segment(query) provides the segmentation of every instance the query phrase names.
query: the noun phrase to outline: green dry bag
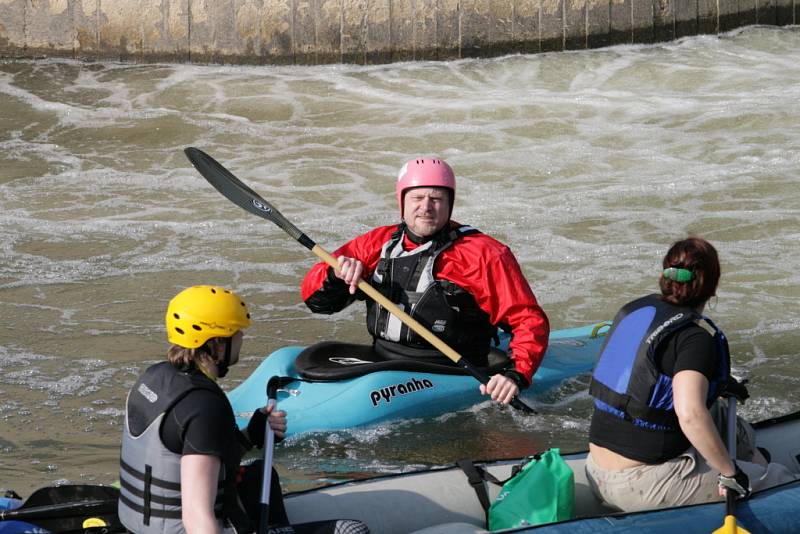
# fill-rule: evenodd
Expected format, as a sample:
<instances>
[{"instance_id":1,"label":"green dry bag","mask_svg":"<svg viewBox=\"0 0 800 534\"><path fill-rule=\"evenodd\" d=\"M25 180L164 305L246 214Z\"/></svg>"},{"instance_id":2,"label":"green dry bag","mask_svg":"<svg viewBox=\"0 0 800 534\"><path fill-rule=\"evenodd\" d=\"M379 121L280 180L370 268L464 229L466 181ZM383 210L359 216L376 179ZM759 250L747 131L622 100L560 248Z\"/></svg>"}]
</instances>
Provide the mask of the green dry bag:
<instances>
[{"instance_id":1,"label":"green dry bag","mask_svg":"<svg viewBox=\"0 0 800 534\"><path fill-rule=\"evenodd\" d=\"M565 520L572 518L574 513L574 476L571 469L562 458L559 449L554 448L533 457L515 476L503 484L501 491L488 510L488 529L493 531Z\"/></svg>"}]
</instances>

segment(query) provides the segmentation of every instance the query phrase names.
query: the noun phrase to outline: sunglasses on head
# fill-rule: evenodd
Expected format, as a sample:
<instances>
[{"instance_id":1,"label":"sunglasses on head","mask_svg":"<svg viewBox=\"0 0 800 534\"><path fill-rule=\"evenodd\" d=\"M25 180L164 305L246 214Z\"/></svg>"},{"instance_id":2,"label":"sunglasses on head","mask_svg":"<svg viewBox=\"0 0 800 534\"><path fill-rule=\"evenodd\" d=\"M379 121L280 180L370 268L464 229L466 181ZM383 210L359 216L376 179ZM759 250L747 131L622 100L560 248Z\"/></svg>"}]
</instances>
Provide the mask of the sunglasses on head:
<instances>
[{"instance_id":1,"label":"sunglasses on head","mask_svg":"<svg viewBox=\"0 0 800 534\"><path fill-rule=\"evenodd\" d=\"M687 269L679 267L671 267L664 269L663 276L668 279L681 283L685 283L691 281L694 277L694 273Z\"/></svg>"}]
</instances>

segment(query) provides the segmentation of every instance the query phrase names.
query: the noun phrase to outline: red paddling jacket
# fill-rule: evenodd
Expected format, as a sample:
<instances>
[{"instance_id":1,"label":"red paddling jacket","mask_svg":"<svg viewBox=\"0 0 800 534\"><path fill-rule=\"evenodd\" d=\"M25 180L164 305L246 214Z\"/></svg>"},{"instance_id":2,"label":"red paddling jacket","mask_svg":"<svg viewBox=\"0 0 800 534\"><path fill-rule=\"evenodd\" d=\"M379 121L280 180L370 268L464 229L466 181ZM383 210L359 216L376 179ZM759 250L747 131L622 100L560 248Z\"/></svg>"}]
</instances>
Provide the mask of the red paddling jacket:
<instances>
[{"instance_id":1,"label":"red paddling jacket","mask_svg":"<svg viewBox=\"0 0 800 534\"><path fill-rule=\"evenodd\" d=\"M472 228L452 222L424 243L415 243L409 236L404 224L380 227L355 238L335 251L332 255L354 257L365 265L364 277L393 302L430 329L467 359L486 355L499 326L512 333L510 348L516 372L528 385L546 350L549 333L548 319L538 303L513 254L507 246ZM368 307L367 327L379 352L392 352L418 358L426 358L439 353L380 306L370 300ZM302 283L302 298L313 312L329 314L342 310L363 294L351 295L346 284L323 262L319 262L308 272Z\"/></svg>"}]
</instances>

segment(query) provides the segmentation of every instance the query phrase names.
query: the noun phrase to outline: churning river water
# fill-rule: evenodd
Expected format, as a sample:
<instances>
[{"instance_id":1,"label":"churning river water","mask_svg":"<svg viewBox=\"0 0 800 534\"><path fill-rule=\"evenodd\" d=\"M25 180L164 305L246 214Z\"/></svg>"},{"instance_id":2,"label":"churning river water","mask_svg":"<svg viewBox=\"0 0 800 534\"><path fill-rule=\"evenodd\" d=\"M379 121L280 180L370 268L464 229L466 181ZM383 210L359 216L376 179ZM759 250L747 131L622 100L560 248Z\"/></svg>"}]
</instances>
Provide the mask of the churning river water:
<instances>
[{"instance_id":1,"label":"churning river water","mask_svg":"<svg viewBox=\"0 0 800 534\"><path fill-rule=\"evenodd\" d=\"M246 339L242 362L231 370L226 388L243 381L264 356L281 347L333 339L367 342L362 305L331 317L313 316L300 300L298 284L314 258L278 228L241 210L217 193L190 165L181 150L192 145L206 150L272 203L319 244L330 250L368 228L398 220L393 190L397 168L411 156L437 154L451 162L459 178L454 218L477 227L511 245L555 329L609 320L626 301L656 289L661 258L672 241L690 233L705 236L718 247L724 268L716 308L709 313L730 337L736 374L750 376L752 397L741 411L754 420L800 410L800 28L755 28L718 37L698 37L667 44L441 63L428 62L373 66L261 67L114 64L49 61L0 63L0 485L24 493L53 482L108 483L115 481L126 390L146 366L163 359L167 346L162 322L167 301L183 287L207 282L231 287L247 299L255 320ZM435 419L409 420L366 429L301 436L279 446L275 456L287 488L301 488L337 479L441 465L463 457L482 459L517 456L556 445L565 450L585 449L591 405L586 392L588 377L583 375L534 402L540 414L531 418L488 404Z\"/></svg>"}]
</instances>

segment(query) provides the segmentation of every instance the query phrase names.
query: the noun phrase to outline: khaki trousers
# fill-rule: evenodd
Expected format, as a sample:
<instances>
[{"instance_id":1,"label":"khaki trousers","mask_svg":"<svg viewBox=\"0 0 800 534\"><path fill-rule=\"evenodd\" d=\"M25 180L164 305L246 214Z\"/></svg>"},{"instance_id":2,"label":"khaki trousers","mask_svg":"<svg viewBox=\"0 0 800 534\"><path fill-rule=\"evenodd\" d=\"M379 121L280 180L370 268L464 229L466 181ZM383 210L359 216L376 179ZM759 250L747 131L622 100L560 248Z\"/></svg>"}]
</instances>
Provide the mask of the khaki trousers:
<instances>
[{"instance_id":1,"label":"khaki trousers","mask_svg":"<svg viewBox=\"0 0 800 534\"><path fill-rule=\"evenodd\" d=\"M712 469L693 447L682 454L661 464L646 465L620 470L603 470L592 461L591 454L587 456L585 468L589 483L595 495L607 504L620 510L628 512L710 502L723 500L718 493L718 472ZM781 464L771 463L767 468L749 461L755 452L755 434L751 426L738 417L737 434L737 464L749 477L752 489L756 491L796 479L789 470ZM726 429L727 413L725 404L718 402L711 410L718 429Z\"/></svg>"}]
</instances>

